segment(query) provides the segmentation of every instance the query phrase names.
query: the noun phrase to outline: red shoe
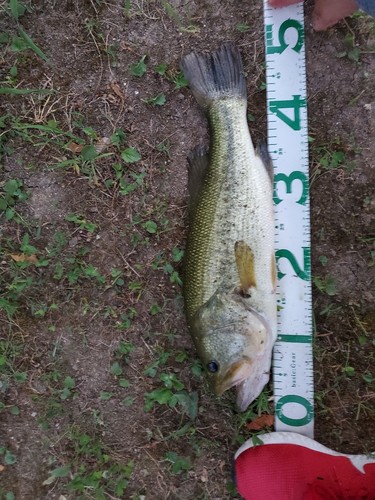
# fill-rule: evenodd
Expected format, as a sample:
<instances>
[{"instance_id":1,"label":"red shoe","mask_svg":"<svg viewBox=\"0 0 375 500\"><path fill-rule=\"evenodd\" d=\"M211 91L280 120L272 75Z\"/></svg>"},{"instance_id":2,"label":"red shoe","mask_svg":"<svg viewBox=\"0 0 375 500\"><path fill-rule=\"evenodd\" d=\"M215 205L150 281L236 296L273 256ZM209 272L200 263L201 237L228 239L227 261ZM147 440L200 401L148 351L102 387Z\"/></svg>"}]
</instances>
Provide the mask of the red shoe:
<instances>
[{"instance_id":1,"label":"red shoe","mask_svg":"<svg viewBox=\"0 0 375 500\"><path fill-rule=\"evenodd\" d=\"M259 436L264 445L254 446L251 439L245 442L235 455L235 467L236 485L239 492L246 500L375 500L375 457L371 458L364 455L346 455L334 451L305 436L289 432L275 432Z\"/></svg>"}]
</instances>

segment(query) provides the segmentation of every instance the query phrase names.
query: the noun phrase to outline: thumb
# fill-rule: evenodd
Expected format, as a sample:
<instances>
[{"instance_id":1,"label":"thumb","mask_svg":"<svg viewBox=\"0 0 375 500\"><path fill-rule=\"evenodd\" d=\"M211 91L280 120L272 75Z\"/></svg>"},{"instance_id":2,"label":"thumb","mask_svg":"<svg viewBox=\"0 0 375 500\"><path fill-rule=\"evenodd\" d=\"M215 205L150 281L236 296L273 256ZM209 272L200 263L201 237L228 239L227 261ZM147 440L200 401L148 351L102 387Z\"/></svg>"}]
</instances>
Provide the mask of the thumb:
<instances>
[{"instance_id":1,"label":"thumb","mask_svg":"<svg viewBox=\"0 0 375 500\"><path fill-rule=\"evenodd\" d=\"M298 3L302 0L269 0L269 5L272 7L278 8L287 6Z\"/></svg>"},{"instance_id":2,"label":"thumb","mask_svg":"<svg viewBox=\"0 0 375 500\"><path fill-rule=\"evenodd\" d=\"M358 5L356 0L316 0L312 20L313 28L317 31L324 30L333 25L343 18L350 15L358 9Z\"/></svg>"}]
</instances>

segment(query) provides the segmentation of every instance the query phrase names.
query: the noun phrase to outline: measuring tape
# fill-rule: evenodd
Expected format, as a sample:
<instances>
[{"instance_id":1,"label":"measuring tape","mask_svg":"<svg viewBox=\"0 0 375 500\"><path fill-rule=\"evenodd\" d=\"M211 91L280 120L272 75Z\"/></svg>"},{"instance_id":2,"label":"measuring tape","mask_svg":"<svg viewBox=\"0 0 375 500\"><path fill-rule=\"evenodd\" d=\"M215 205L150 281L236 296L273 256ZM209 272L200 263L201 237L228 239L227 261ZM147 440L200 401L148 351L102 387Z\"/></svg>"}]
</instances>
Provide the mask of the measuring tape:
<instances>
[{"instance_id":1,"label":"measuring tape","mask_svg":"<svg viewBox=\"0 0 375 500\"><path fill-rule=\"evenodd\" d=\"M278 335L273 354L273 383L275 402L275 431L293 431L313 438L314 429L314 396L312 342L312 322L310 228L309 199L308 145L303 3L280 9L272 9L265 0L264 5L268 130L268 146L274 167L275 240L278 269L277 299L278 303Z\"/></svg>"}]
</instances>

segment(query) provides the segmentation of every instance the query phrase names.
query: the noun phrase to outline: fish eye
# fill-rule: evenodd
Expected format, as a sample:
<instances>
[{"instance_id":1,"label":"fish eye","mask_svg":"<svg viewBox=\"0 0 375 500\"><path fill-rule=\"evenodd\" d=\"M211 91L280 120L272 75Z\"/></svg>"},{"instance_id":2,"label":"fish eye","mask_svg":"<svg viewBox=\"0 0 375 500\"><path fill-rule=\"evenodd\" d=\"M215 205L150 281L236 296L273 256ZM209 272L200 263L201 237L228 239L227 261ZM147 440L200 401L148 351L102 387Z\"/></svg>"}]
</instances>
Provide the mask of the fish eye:
<instances>
[{"instance_id":1,"label":"fish eye","mask_svg":"<svg viewBox=\"0 0 375 500\"><path fill-rule=\"evenodd\" d=\"M216 361L212 361L207 364L207 370L211 373L216 373L218 371L219 367L218 363Z\"/></svg>"}]
</instances>

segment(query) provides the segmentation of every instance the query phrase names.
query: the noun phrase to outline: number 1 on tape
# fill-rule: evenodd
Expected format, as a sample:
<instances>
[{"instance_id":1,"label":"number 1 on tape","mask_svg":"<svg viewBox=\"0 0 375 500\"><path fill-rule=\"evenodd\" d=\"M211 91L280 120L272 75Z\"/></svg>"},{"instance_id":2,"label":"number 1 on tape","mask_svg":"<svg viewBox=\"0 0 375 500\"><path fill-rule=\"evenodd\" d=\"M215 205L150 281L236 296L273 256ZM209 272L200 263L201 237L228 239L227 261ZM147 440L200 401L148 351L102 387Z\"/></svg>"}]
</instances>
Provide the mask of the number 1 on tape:
<instances>
[{"instance_id":1,"label":"number 1 on tape","mask_svg":"<svg viewBox=\"0 0 375 500\"><path fill-rule=\"evenodd\" d=\"M312 316L310 272L311 268L309 202L307 114L303 14L303 3L279 9L272 9L265 0L264 8L266 58L268 133L268 147L274 165L275 240L278 271L278 336L273 355L273 380L275 403L275 427L277 431L293 431L313 438L314 400L312 342Z\"/></svg>"}]
</instances>

